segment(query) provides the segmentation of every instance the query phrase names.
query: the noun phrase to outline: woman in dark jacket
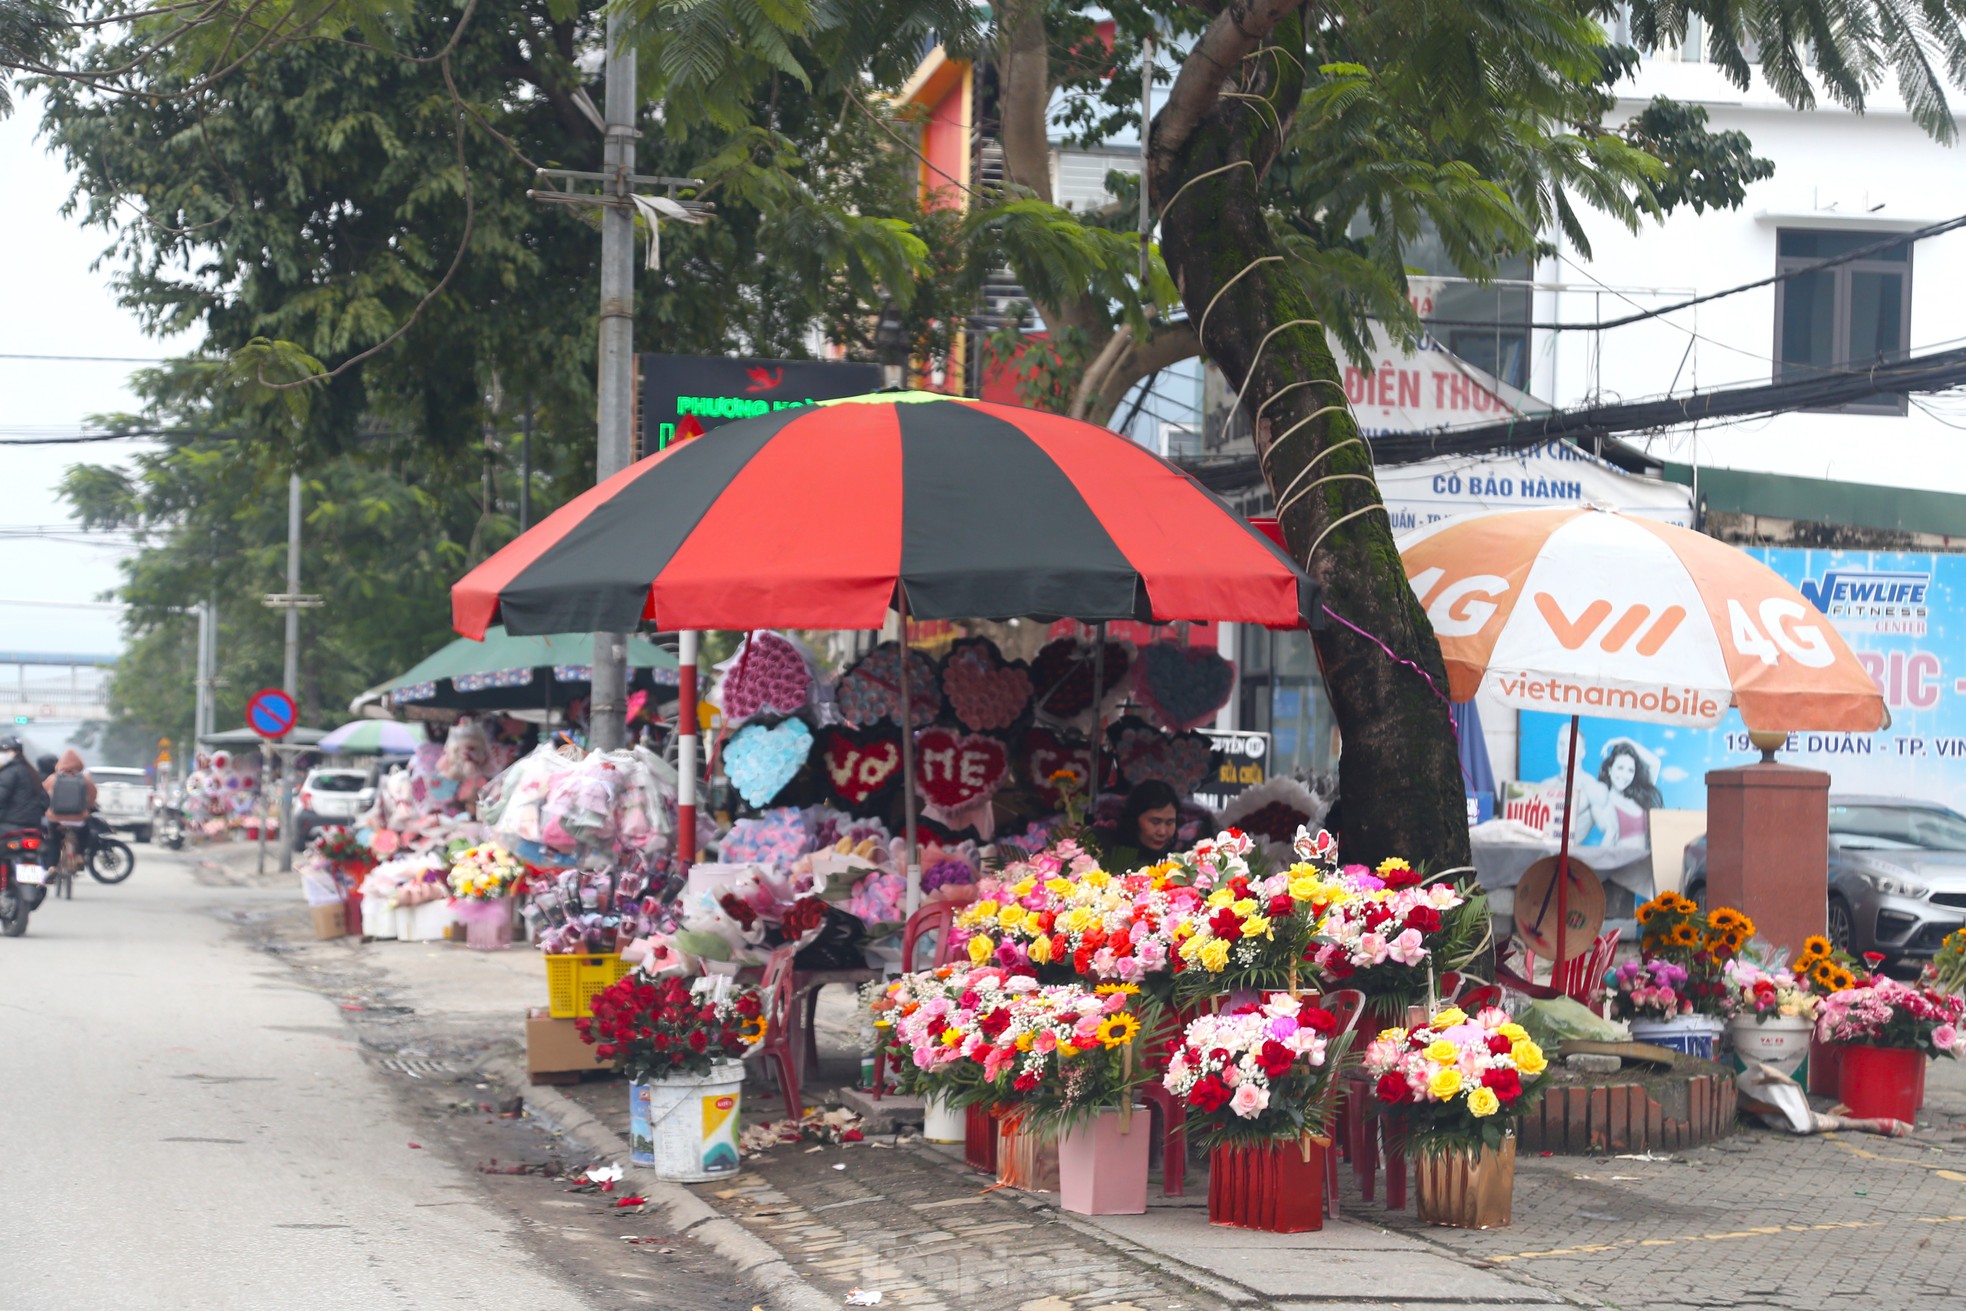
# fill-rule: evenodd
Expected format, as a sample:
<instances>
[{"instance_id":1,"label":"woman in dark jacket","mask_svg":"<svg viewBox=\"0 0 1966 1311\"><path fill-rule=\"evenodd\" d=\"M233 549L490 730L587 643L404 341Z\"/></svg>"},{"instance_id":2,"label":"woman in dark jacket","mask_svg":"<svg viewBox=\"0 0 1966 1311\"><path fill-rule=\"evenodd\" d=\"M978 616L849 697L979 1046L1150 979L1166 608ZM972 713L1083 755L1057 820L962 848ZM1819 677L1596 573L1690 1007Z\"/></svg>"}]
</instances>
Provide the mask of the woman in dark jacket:
<instances>
[{"instance_id":1,"label":"woman in dark jacket","mask_svg":"<svg viewBox=\"0 0 1966 1311\"><path fill-rule=\"evenodd\" d=\"M1101 826L1093 830L1093 841L1101 854L1103 867L1112 872L1125 872L1161 861L1173 851L1179 824L1179 799L1171 785L1158 780L1148 780L1135 785L1128 793L1120 815L1111 827Z\"/></svg>"}]
</instances>

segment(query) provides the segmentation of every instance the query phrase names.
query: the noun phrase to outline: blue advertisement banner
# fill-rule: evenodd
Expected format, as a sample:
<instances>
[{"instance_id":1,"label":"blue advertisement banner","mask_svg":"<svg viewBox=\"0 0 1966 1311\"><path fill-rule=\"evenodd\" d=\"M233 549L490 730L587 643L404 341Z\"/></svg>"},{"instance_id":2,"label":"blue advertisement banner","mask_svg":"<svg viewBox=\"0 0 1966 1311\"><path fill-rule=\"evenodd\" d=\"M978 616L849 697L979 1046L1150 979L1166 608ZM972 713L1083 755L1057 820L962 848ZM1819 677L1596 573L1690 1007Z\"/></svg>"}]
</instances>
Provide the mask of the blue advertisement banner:
<instances>
[{"instance_id":1,"label":"blue advertisement banner","mask_svg":"<svg viewBox=\"0 0 1966 1311\"><path fill-rule=\"evenodd\" d=\"M1833 791L1933 800L1966 812L1966 624L1958 617L1966 596L1966 556L1954 554L1810 550L1761 548L1749 551L1793 584L1830 619L1885 694L1892 724L1876 734L1793 732L1779 760L1829 772ZM1600 799L1588 841L1618 841L1617 826L1635 827L1631 815L1654 808L1706 809L1705 772L1754 762L1758 756L1736 711L1713 731L1589 717L1581 720L1577 770L1584 800ZM1562 782L1569 717L1545 712L1523 712L1519 718L1518 775L1525 783Z\"/></svg>"}]
</instances>

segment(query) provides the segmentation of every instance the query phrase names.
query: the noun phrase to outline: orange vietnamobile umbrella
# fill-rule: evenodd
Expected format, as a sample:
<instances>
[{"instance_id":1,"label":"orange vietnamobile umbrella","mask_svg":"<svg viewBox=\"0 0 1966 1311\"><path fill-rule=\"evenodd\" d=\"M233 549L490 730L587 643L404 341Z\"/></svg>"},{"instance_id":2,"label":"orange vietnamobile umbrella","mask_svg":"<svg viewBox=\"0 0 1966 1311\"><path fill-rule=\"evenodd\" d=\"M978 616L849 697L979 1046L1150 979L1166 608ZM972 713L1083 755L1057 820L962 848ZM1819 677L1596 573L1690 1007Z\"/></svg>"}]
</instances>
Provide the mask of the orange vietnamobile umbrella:
<instances>
[{"instance_id":1,"label":"orange vietnamobile umbrella","mask_svg":"<svg viewBox=\"0 0 1966 1311\"><path fill-rule=\"evenodd\" d=\"M1779 575L1744 552L1696 532L1593 507L1501 513L1448 522L1402 541L1405 569L1440 641L1453 698L1466 701L1482 690L1509 706L1572 715L1565 801L1568 815L1575 769L1576 719L1580 714L1712 727L1736 706L1749 729L1870 732L1889 722L1881 692L1828 621ZM1570 825L1565 822L1558 862L1557 959L1564 959Z\"/></svg>"}]
</instances>

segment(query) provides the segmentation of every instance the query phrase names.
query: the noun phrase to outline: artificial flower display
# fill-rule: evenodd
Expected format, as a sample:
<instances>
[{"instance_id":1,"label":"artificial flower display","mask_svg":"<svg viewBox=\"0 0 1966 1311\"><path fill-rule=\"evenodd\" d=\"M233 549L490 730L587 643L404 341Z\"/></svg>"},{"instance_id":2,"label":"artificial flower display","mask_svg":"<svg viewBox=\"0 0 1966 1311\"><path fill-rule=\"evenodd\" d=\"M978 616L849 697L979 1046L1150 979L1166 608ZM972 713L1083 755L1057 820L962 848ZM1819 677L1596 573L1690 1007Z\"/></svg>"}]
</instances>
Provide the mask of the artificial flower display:
<instances>
[{"instance_id":1,"label":"artificial flower display","mask_svg":"<svg viewBox=\"0 0 1966 1311\"><path fill-rule=\"evenodd\" d=\"M1966 1012L1966 999L1927 987L1906 984L1878 975L1857 986L1832 993L1824 999L1818 1017L1818 1036L1829 1042L1917 1050L1928 1056L1958 1057L1966 1046L1966 1034L1961 1031L1962 1014Z\"/></svg>"},{"instance_id":2,"label":"artificial flower display","mask_svg":"<svg viewBox=\"0 0 1966 1311\"><path fill-rule=\"evenodd\" d=\"M598 1056L637 1082L674 1075L708 1073L716 1062L739 1059L764 1037L767 1025L759 992L747 988L716 995L729 981L706 977L690 980L674 976L656 979L638 971L626 976L593 996L591 1016L574 1021L582 1040L594 1045Z\"/></svg>"},{"instance_id":3,"label":"artificial flower display","mask_svg":"<svg viewBox=\"0 0 1966 1311\"><path fill-rule=\"evenodd\" d=\"M1722 1012L1733 1017L1753 1017L1758 1023L1780 1018L1811 1019L1816 1014L1820 1000L1811 990L1808 976L1795 970L1774 969L1745 959L1727 961L1722 970L1725 989L1722 999Z\"/></svg>"},{"instance_id":4,"label":"artificial flower display","mask_svg":"<svg viewBox=\"0 0 1966 1311\"><path fill-rule=\"evenodd\" d=\"M1339 1071L1351 1036L1337 1034L1333 1014L1287 993L1270 993L1228 1014L1204 1014L1188 1022L1162 1076L1163 1085L1184 1103L1194 1136L1206 1147L1329 1138Z\"/></svg>"},{"instance_id":5,"label":"artificial flower display","mask_svg":"<svg viewBox=\"0 0 1966 1311\"><path fill-rule=\"evenodd\" d=\"M487 902L500 900L513 894L526 877L526 867L517 857L498 844L488 842L462 849L453 856L447 880L452 896L464 900Z\"/></svg>"},{"instance_id":6,"label":"artificial flower display","mask_svg":"<svg viewBox=\"0 0 1966 1311\"><path fill-rule=\"evenodd\" d=\"M1517 1118L1539 1096L1549 1064L1542 1050L1506 1012L1492 1007L1472 1016L1450 1007L1424 1026L1385 1029L1366 1047L1364 1069L1375 1078L1378 1101L1400 1112L1416 1144L1429 1154L1458 1149L1498 1148Z\"/></svg>"},{"instance_id":7,"label":"artificial flower display","mask_svg":"<svg viewBox=\"0 0 1966 1311\"><path fill-rule=\"evenodd\" d=\"M1671 1020L1692 1012L1693 1006L1687 987L1690 975L1686 967L1670 960L1646 959L1626 962L1617 967L1611 977L1610 995L1614 1018L1624 1021L1639 1020Z\"/></svg>"}]
</instances>

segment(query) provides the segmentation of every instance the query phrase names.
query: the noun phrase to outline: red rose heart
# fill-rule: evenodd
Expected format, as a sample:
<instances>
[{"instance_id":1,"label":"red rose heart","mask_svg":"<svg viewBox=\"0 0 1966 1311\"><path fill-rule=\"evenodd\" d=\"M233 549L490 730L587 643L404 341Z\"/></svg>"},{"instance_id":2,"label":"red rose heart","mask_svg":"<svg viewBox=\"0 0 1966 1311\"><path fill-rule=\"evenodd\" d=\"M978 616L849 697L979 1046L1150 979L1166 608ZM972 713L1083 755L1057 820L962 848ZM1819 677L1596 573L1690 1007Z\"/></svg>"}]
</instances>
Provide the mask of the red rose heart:
<instances>
[{"instance_id":1,"label":"red rose heart","mask_svg":"<svg viewBox=\"0 0 1966 1311\"><path fill-rule=\"evenodd\" d=\"M1181 796L1191 795L1205 779L1212 749L1207 737L1192 732L1169 738L1138 719L1129 716L1118 723L1111 732L1114 756L1123 778L1130 784L1137 784L1148 779L1158 779L1167 783Z\"/></svg>"},{"instance_id":2,"label":"red rose heart","mask_svg":"<svg viewBox=\"0 0 1966 1311\"><path fill-rule=\"evenodd\" d=\"M1309 822L1309 815L1278 800L1236 820L1237 826L1245 831L1275 843L1289 843L1299 827Z\"/></svg>"},{"instance_id":3,"label":"red rose heart","mask_svg":"<svg viewBox=\"0 0 1966 1311\"><path fill-rule=\"evenodd\" d=\"M1005 663L996 645L985 638L954 643L941 671L943 691L958 720L971 730L984 731L1007 728L1022 716L1032 697L1030 673L1021 663Z\"/></svg>"},{"instance_id":4,"label":"red rose heart","mask_svg":"<svg viewBox=\"0 0 1966 1311\"><path fill-rule=\"evenodd\" d=\"M834 793L851 806L861 806L900 777L902 751L898 737L881 734L862 734L836 728L825 734L823 761Z\"/></svg>"},{"instance_id":5,"label":"red rose heart","mask_svg":"<svg viewBox=\"0 0 1966 1311\"><path fill-rule=\"evenodd\" d=\"M916 740L916 781L923 795L932 804L947 812L959 811L992 795L1002 783L1008 768L1008 755L1001 741L977 735L963 735L950 728L939 726L923 731Z\"/></svg>"},{"instance_id":6,"label":"red rose heart","mask_svg":"<svg viewBox=\"0 0 1966 1311\"><path fill-rule=\"evenodd\" d=\"M1056 719L1070 719L1085 711L1091 704L1093 687L1091 646L1074 638L1061 638L1051 642L1041 649L1031 667L1031 676L1037 708L1040 713ZM1103 655L1104 672L1103 689L1108 695L1118 688L1131 668L1132 661L1126 647L1115 641L1105 643Z\"/></svg>"},{"instance_id":7,"label":"red rose heart","mask_svg":"<svg viewBox=\"0 0 1966 1311\"><path fill-rule=\"evenodd\" d=\"M1088 746L1084 742L1060 736L1048 728L1033 727L1022 738L1026 775L1038 797L1048 807L1056 811L1062 804L1062 795L1051 777L1062 770L1070 770L1083 781L1090 767Z\"/></svg>"}]
</instances>

